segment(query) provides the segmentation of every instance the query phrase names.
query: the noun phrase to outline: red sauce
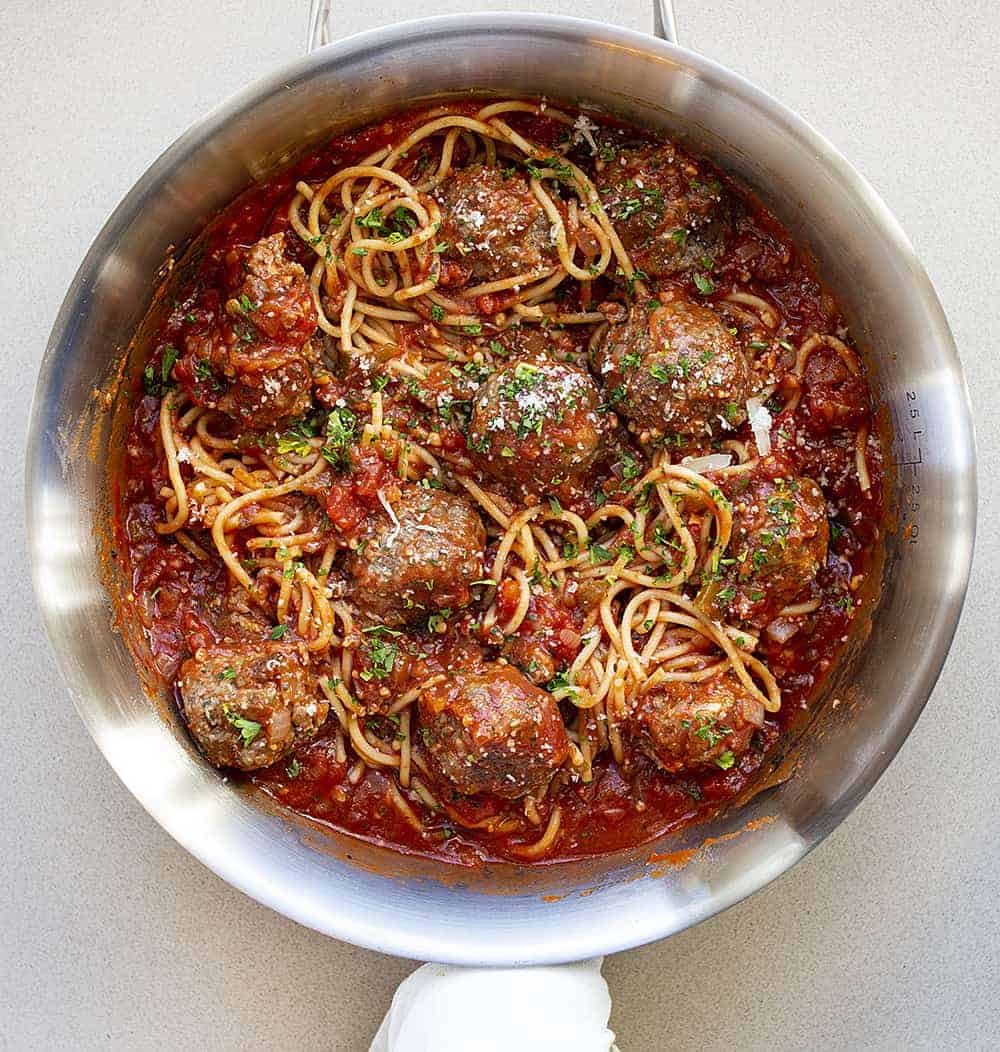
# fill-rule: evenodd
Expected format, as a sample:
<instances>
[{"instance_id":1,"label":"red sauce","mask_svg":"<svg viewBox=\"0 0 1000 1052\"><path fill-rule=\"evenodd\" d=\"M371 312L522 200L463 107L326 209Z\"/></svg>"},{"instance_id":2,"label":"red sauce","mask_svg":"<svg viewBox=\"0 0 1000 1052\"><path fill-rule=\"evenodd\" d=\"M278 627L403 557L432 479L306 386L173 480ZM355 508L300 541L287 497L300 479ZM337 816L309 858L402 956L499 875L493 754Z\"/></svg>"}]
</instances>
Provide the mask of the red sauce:
<instances>
[{"instance_id":1,"label":"red sauce","mask_svg":"<svg viewBox=\"0 0 1000 1052\"><path fill-rule=\"evenodd\" d=\"M599 854L631 846L706 817L747 789L787 724L807 708L843 648L858 606L845 601L850 582L869 573L883 517L881 455L874 439L867 448L872 488L862 493L854 469L854 432L821 432L800 411L775 423L776 446L769 470L815 478L834 512L829 556L810 589L819 606L783 645L763 632L759 654L779 680L783 708L755 736L752 748L731 767L668 777L639 752L624 771L605 754L596 759L591 783L570 783L560 790L561 834L552 860ZM214 552L200 560L153 529L164 518L160 489L168 483L158 432L159 398L137 395L120 510L127 564L155 670L170 680L186 655L221 638L218 600L230 586L226 569ZM450 814L421 812L430 835L417 833L391 803L386 775L370 767L355 785L347 781L354 757L338 760L328 726L310 743L296 749L297 772L293 778L285 761L254 775L252 780L288 807L358 837L461 864L516 857L516 848L538 839L536 827L501 836L462 826L520 812L520 803L493 798L452 798ZM219 291L232 249L245 249L267 234L288 230L287 206L297 180L319 181L342 166L356 162L423 123L423 111L413 111L335 139L265 183L248 190L215 220L197 250L195 269L160 330L149 362L155 373L163 367L165 348L180 345L188 333L201 330L220 309ZM838 310L782 227L749 196L721 175L716 176L742 201L747 212L714 269L716 286L735 281L775 305L786 319L787 369L795 357L791 349L812 332L834 332L843 324ZM387 462L373 452L357 456L351 474L331 478L320 502L334 531L351 538L378 508L378 492L393 481ZM571 603L535 595L519 641L542 641L559 663L571 661L579 644L580 616ZM422 644L432 664L467 659L471 648L493 645L480 637L474 609L453 625L446 637ZM547 117L527 117L517 127L552 148L566 129ZM446 455L465 450L465 438L459 426L441 426L441 448ZM498 621L508 619L517 603L517 591L505 585L499 597ZM296 238L289 238L290 253L307 265L311 254ZM594 505L590 494L579 497L576 508L585 516ZM867 401L856 411L863 423L872 423ZM664 286L689 286L687 277L664 281ZM610 494L619 483L610 476L601 485ZM488 307L501 310L504 298L498 295ZM748 281L747 261L753 261L755 277ZM751 439L747 425L738 437Z\"/></svg>"}]
</instances>

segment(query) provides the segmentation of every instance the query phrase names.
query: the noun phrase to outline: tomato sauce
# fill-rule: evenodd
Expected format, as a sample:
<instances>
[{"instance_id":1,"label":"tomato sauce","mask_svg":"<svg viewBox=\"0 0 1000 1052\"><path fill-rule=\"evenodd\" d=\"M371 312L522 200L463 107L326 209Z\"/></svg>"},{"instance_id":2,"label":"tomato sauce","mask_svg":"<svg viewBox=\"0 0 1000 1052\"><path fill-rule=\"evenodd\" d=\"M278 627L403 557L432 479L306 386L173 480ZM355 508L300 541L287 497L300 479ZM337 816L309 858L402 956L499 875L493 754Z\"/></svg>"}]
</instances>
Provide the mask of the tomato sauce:
<instances>
[{"instance_id":1,"label":"tomato sauce","mask_svg":"<svg viewBox=\"0 0 1000 1052\"><path fill-rule=\"evenodd\" d=\"M871 571L883 521L881 453L874 437L867 448L871 488L863 493L854 470L854 435L813 430L801 410L775 419L775 463L819 482L832 513L829 555L810 589L818 604L784 643L762 632L759 655L776 676L782 691L781 712L768 718L749 751L729 769L666 777L646 756L636 753L624 770L605 753L595 760L592 781L566 784L558 793L563 817L556 850L545 862L605 853L629 847L707 817L748 789L786 727L808 707L840 655L858 611L857 586ZM154 669L169 682L186 656L220 638L219 600L232 586L220 558L199 559L153 528L164 517L160 489L169 483L158 435L160 398L142 392L136 389L120 512L126 563ZM520 813L520 803L488 797L447 799L450 811L420 813L429 833L418 833L391 803L386 774L370 767L352 782L353 756L339 757L328 725L312 742L297 748L293 764L283 762L253 775L251 780L288 808L366 840L464 865L517 857L517 849L539 838L538 828L522 828L506 835L462 827ZM425 120L425 111L413 111L332 140L261 185L252 187L215 219L194 252L195 265L156 337L148 364L156 377L164 366L166 353L219 310L218 292L231 250L288 228L287 206L298 180L316 182L396 141ZM785 371L794 363L794 349L811 331L836 332L844 322L807 261L780 226L753 198L720 174L716 176L742 201L747 212L724 255L716 260L716 285L737 281L746 286L749 260L756 266L751 291L777 306L787 321ZM377 508L379 490L390 482L384 459L363 456L350 476L331 480L320 503L334 529L350 537ZM571 659L579 643L580 617L571 604L535 596L521 637L546 641L560 662ZM422 643L443 668L489 646L473 609L456 622L446 638ZM545 146L555 146L566 128L544 117L530 117L518 126ZM440 428L444 453L464 450L465 439L458 427ZM517 595L501 590L499 620L511 615ZM311 255L295 238L288 238L291 250L307 266ZM856 410L863 423L873 423L868 402ZM598 486L613 493L617 479L596 479ZM584 515L594 506L587 496L576 507ZM749 425L736 436L750 440ZM387 413L406 410L387 404Z\"/></svg>"}]
</instances>

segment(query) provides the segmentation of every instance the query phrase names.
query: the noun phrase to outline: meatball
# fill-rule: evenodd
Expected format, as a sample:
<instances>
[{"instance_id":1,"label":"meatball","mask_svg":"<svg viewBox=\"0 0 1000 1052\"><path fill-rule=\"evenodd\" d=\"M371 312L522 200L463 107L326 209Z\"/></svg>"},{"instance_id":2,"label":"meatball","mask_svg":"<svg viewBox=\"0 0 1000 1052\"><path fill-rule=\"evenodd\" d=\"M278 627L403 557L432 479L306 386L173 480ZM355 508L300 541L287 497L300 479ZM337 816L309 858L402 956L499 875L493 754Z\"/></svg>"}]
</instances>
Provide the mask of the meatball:
<instances>
[{"instance_id":1,"label":"meatball","mask_svg":"<svg viewBox=\"0 0 1000 1052\"><path fill-rule=\"evenodd\" d=\"M474 458L483 471L501 480L514 480L529 489L545 489L578 479L587 472L600 453L604 432L604 419L598 411L600 392L588 371L557 361L540 357L505 364L482 385L474 400L467 442Z\"/></svg>"},{"instance_id":2,"label":"meatball","mask_svg":"<svg viewBox=\"0 0 1000 1052\"><path fill-rule=\"evenodd\" d=\"M696 162L671 144L622 149L614 163L607 164L598 175L597 182L603 205L637 268L653 278L703 269L722 253L733 228L734 202L713 177L700 178Z\"/></svg>"},{"instance_id":3,"label":"meatball","mask_svg":"<svg viewBox=\"0 0 1000 1052\"><path fill-rule=\"evenodd\" d=\"M464 794L490 793L513 800L545 785L568 756L568 742L557 704L550 695L531 684L522 674L507 664L489 664L456 672L446 682L423 693L418 701L422 739L439 772L460 792Z\"/></svg>"},{"instance_id":4,"label":"meatball","mask_svg":"<svg viewBox=\"0 0 1000 1052\"><path fill-rule=\"evenodd\" d=\"M749 693L733 672L727 671L708 680L699 682L668 681L643 694L629 717L628 728L636 744L665 771L671 773L715 767L727 770L748 750L754 731L763 725L764 709L760 702Z\"/></svg>"},{"instance_id":5,"label":"meatball","mask_svg":"<svg viewBox=\"0 0 1000 1052\"><path fill-rule=\"evenodd\" d=\"M196 403L214 408L236 419L241 427L262 431L307 412L311 404L312 373L318 357L309 340L317 327L317 314L304 268L284 258L284 234L275 234L257 243L247 253L241 265L239 254L231 254L226 263L240 271L234 294L213 319L185 334L184 355L177 367L177 375Z\"/></svg>"},{"instance_id":6,"label":"meatball","mask_svg":"<svg viewBox=\"0 0 1000 1052\"><path fill-rule=\"evenodd\" d=\"M811 478L757 478L733 497L734 526L729 548L734 576L717 595L727 606L728 612L741 620L757 626L764 626L807 588L826 561L829 535L825 498L818 485Z\"/></svg>"},{"instance_id":7,"label":"meatball","mask_svg":"<svg viewBox=\"0 0 1000 1052\"><path fill-rule=\"evenodd\" d=\"M224 645L201 649L181 666L178 683L188 727L209 761L216 766L253 770L269 766L287 755L296 743L315 734L326 718L330 707L317 691L307 663L292 644L263 643Z\"/></svg>"},{"instance_id":8,"label":"meatball","mask_svg":"<svg viewBox=\"0 0 1000 1052\"><path fill-rule=\"evenodd\" d=\"M668 432L699 436L732 430L746 419L745 403L750 377L749 365L742 347L721 319L710 307L681 298L661 304L657 301L634 304L621 322L610 325L594 352L594 367L606 387L609 404L631 420L634 430L656 438Z\"/></svg>"},{"instance_id":9,"label":"meatball","mask_svg":"<svg viewBox=\"0 0 1000 1052\"><path fill-rule=\"evenodd\" d=\"M219 401L217 408L250 429L259 431L270 428L304 414L311 406L311 378L308 366L298 355L288 354L283 346L258 348L262 353L252 355L244 354L229 358L235 371L235 381Z\"/></svg>"},{"instance_id":10,"label":"meatball","mask_svg":"<svg viewBox=\"0 0 1000 1052\"><path fill-rule=\"evenodd\" d=\"M237 292L235 307L252 321L254 327L270 339L300 345L312 336L317 328L318 318L313 296L303 266L285 258L285 234L279 233L263 239L250 248L246 255L243 280Z\"/></svg>"},{"instance_id":11,"label":"meatball","mask_svg":"<svg viewBox=\"0 0 1000 1052\"><path fill-rule=\"evenodd\" d=\"M558 262L558 254L552 242L550 222L521 172L505 177L496 167L476 165L455 172L435 191L443 215L437 244L446 246L441 253L444 274L440 283L446 286L486 282L554 267Z\"/></svg>"},{"instance_id":12,"label":"meatball","mask_svg":"<svg viewBox=\"0 0 1000 1052\"><path fill-rule=\"evenodd\" d=\"M365 611L389 626L420 622L433 613L460 609L471 602L470 582L483 578L484 523L467 499L442 491L413 486L404 487L392 508L394 518L377 517L347 566L354 579L354 599Z\"/></svg>"},{"instance_id":13,"label":"meatball","mask_svg":"<svg viewBox=\"0 0 1000 1052\"><path fill-rule=\"evenodd\" d=\"M804 404L810 429L816 434L824 434L839 428L856 428L864 421L867 409L868 395L864 378L852 372L835 350L825 347L818 347L810 354L803 374Z\"/></svg>"}]
</instances>

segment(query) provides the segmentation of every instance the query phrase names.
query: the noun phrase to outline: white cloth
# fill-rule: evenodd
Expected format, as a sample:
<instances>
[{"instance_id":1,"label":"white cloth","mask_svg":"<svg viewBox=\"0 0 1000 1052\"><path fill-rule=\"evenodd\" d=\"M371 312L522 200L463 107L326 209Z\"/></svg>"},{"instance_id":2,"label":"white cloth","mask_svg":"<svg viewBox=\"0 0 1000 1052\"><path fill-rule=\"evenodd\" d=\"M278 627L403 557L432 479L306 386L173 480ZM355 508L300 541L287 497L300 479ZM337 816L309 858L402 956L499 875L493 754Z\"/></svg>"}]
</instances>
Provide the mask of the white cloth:
<instances>
[{"instance_id":1,"label":"white cloth","mask_svg":"<svg viewBox=\"0 0 1000 1052\"><path fill-rule=\"evenodd\" d=\"M600 970L603 957L589 961L552 967L510 968L467 968L425 963L401 984L368 1052L616 1052L613 1032L607 1027L612 1001Z\"/></svg>"}]
</instances>

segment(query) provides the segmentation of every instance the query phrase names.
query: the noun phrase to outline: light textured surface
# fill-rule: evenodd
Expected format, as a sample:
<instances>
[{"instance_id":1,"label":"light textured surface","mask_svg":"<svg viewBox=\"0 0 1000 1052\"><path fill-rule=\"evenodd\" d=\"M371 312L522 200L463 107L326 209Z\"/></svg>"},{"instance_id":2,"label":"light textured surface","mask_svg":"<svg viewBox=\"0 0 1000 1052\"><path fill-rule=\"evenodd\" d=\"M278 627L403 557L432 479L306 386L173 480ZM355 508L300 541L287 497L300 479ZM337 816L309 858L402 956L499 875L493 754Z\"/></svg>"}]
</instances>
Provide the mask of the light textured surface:
<instances>
[{"instance_id":1,"label":"light textured surface","mask_svg":"<svg viewBox=\"0 0 1000 1052\"><path fill-rule=\"evenodd\" d=\"M86 247L114 205L160 150L215 101L297 54L304 42L306 2L176 0L163 4L5 1L0 39L0 191L1 427L5 493L2 516L4 698L0 926L0 1047L362 1050L398 982L413 966L325 939L258 906L217 879L170 840L123 790L78 721L51 666L30 595L23 539L21 483L23 437L36 367L59 302ZM887 774L853 816L806 861L754 898L690 932L606 962L622 1052L687 1049L997 1048L1000 981L1000 835L996 682L986 652L996 648L999 544L985 515L996 506L1000 387L996 370L1000 165L995 125L1000 89L994 42L1000 32L1000 8L984 0L957 6L928 0L798 0L739 0L715 5L678 0L682 41L743 73L790 104L833 140L874 184L906 228L934 281L958 339L978 416L983 519L971 596L947 667L927 711ZM638 0L483 5L590 15L645 29L650 16ZM344 11L345 33L418 12L399 2ZM437 0L435 12L468 9L474 0Z\"/></svg>"}]
</instances>

